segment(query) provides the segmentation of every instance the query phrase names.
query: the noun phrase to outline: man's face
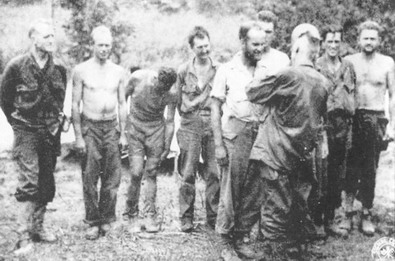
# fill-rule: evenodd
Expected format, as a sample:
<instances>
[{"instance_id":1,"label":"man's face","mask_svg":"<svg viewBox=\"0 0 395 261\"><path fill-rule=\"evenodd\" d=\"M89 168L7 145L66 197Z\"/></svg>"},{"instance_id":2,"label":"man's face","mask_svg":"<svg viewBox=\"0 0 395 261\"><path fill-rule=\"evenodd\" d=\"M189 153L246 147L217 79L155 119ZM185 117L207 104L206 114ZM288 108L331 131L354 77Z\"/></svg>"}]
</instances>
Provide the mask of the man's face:
<instances>
[{"instance_id":1,"label":"man's face","mask_svg":"<svg viewBox=\"0 0 395 261\"><path fill-rule=\"evenodd\" d=\"M210 41L206 35L204 38L201 38L195 37L193 41L193 47L191 47L192 50L197 58L201 59L205 59L209 57L211 50L211 46Z\"/></svg>"},{"instance_id":2,"label":"man's face","mask_svg":"<svg viewBox=\"0 0 395 261\"><path fill-rule=\"evenodd\" d=\"M365 29L361 31L360 36L359 43L363 52L367 54L371 54L376 51L380 43L380 40L379 35L377 30L369 29Z\"/></svg>"},{"instance_id":3,"label":"man's face","mask_svg":"<svg viewBox=\"0 0 395 261\"><path fill-rule=\"evenodd\" d=\"M327 33L323 43L323 46L327 55L332 58L334 58L338 56L340 52L341 38L341 34L340 32L337 32L333 33Z\"/></svg>"},{"instance_id":4,"label":"man's face","mask_svg":"<svg viewBox=\"0 0 395 261\"><path fill-rule=\"evenodd\" d=\"M33 35L32 37L34 45L37 51L40 51L46 53L52 53L55 49L55 45L54 32L53 28L49 25L45 24L41 24L37 26L36 31Z\"/></svg>"},{"instance_id":5,"label":"man's face","mask_svg":"<svg viewBox=\"0 0 395 261\"><path fill-rule=\"evenodd\" d=\"M261 58L263 53L264 48L266 45L266 33L262 30L257 29L255 28L251 28L247 34L247 38L243 41L243 51L245 55L250 61L254 63L258 62Z\"/></svg>"},{"instance_id":6,"label":"man's face","mask_svg":"<svg viewBox=\"0 0 395 261\"><path fill-rule=\"evenodd\" d=\"M94 40L93 48L94 54L99 60L107 60L110 55L112 47L112 39L111 35L107 34L98 34L94 37L93 41Z\"/></svg>"},{"instance_id":7,"label":"man's face","mask_svg":"<svg viewBox=\"0 0 395 261\"><path fill-rule=\"evenodd\" d=\"M270 47L274 38L274 24L271 22L262 22L260 23L262 27L265 34L264 51L268 50Z\"/></svg>"}]
</instances>

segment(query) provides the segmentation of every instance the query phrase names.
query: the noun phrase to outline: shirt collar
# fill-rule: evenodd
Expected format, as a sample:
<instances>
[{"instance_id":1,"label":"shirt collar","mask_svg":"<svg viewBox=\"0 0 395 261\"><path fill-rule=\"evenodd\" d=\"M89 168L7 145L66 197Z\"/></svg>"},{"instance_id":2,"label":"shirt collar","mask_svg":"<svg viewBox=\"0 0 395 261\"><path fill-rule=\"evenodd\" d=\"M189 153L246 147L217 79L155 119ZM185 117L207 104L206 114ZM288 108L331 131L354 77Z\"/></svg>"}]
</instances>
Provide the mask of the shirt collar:
<instances>
[{"instance_id":1,"label":"shirt collar","mask_svg":"<svg viewBox=\"0 0 395 261\"><path fill-rule=\"evenodd\" d=\"M196 76L197 74L195 68L194 63L196 59L196 57L195 57L189 62L188 67L188 72ZM211 69L214 69L216 72L217 66L218 68L218 63L216 63L210 56L209 58L211 66Z\"/></svg>"}]
</instances>

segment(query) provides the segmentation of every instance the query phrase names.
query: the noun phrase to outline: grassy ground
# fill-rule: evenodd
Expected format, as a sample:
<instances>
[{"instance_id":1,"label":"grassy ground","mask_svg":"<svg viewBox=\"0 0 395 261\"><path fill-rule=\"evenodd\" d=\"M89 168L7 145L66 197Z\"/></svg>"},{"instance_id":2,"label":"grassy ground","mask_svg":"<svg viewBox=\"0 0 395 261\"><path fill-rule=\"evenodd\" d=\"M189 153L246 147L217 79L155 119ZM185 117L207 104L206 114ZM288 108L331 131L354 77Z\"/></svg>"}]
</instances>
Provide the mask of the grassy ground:
<instances>
[{"instance_id":1,"label":"grassy ground","mask_svg":"<svg viewBox=\"0 0 395 261\"><path fill-rule=\"evenodd\" d=\"M197 194L195 223L197 227L196 232L186 234L179 232L178 213L178 180L177 175L161 175L158 180L158 197L157 202L159 217L161 224L161 232L155 235L143 233L132 235L125 230L120 221L116 221L114 231L107 236L95 241L88 241L84 239L84 232L86 225L81 221L84 217L84 209L82 197L82 189L79 164L74 161L60 159L56 171L57 193L54 201L50 203L45 225L54 231L60 239L55 244L36 244L34 250L25 256L14 256L12 251L18 235L16 231L16 217L19 206L12 195L17 182L17 175L14 164L11 160L9 153L2 153L0 160L0 204L2 208L0 215L0 260L66 260L70 261L91 260L218 260L219 256L216 246L214 235L200 228L204 223L204 184L201 180L197 182ZM375 220L380 232L373 237L366 237L361 235L356 228L348 239L342 239L330 238L321 244L310 245L305 255L305 260L370 260L370 252L375 241L384 236L394 236L395 220L395 197L394 154L395 144L391 144L390 150L383 152L377 179L375 206ZM119 218L124 207L126 187L128 180L128 172L126 166L123 170L123 176L118 195L117 214ZM251 242L259 248L259 243Z\"/></svg>"}]
</instances>

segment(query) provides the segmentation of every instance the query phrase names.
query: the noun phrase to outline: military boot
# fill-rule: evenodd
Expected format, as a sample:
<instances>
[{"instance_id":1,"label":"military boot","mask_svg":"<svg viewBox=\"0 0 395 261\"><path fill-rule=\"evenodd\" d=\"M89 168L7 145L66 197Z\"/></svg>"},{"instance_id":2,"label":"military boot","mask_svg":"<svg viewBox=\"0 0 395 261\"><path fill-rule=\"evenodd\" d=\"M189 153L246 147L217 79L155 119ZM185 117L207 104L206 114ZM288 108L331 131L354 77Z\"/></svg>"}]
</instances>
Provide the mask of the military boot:
<instances>
[{"instance_id":1,"label":"military boot","mask_svg":"<svg viewBox=\"0 0 395 261\"><path fill-rule=\"evenodd\" d=\"M375 232L375 226L372 221L372 218L371 211L365 208L363 208L362 215L361 227L360 228L363 233L364 234L368 236L373 236Z\"/></svg>"},{"instance_id":2,"label":"military boot","mask_svg":"<svg viewBox=\"0 0 395 261\"><path fill-rule=\"evenodd\" d=\"M149 233L155 233L159 232L160 228L160 227L154 216L150 216L146 218L145 225L145 231Z\"/></svg>"},{"instance_id":3,"label":"military boot","mask_svg":"<svg viewBox=\"0 0 395 261\"><path fill-rule=\"evenodd\" d=\"M35 207L35 203L30 201L20 202L19 212L18 217L18 228L17 233L18 231L19 236L18 240L16 244L14 254L17 255L25 254L33 249L33 243L31 239L32 222L32 218L34 211Z\"/></svg>"},{"instance_id":4,"label":"military boot","mask_svg":"<svg viewBox=\"0 0 395 261\"><path fill-rule=\"evenodd\" d=\"M254 250L253 246L244 241L244 233L235 233L234 238L234 247L239 256L243 258L254 259L261 259L264 257L265 253L261 251L257 250L258 251Z\"/></svg>"},{"instance_id":5,"label":"military boot","mask_svg":"<svg viewBox=\"0 0 395 261\"><path fill-rule=\"evenodd\" d=\"M45 229L43 225L44 221L44 217L46 212L46 203L37 203L33 214L33 218L32 222L33 226L32 232L32 236L33 241L42 242L52 243L56 241L57 240L56 235L52 233Z\"/></svg>"}]
</instances>

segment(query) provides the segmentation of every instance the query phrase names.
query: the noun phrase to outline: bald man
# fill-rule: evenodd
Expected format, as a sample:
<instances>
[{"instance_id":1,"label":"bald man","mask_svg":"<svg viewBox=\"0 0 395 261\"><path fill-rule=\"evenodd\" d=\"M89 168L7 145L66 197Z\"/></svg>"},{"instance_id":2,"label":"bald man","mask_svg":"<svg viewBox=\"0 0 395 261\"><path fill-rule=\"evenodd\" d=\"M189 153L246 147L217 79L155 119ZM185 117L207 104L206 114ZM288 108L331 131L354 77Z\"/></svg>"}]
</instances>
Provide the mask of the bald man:
<instances>
[{"instance_id":1,"label":"bald man","mask_svg":"<svg viewBox=\"0 0 395 261\"><path fill-rule=\"evenodd\" d=\"M125 75L124 69L109 60L112 44L112 37L109 29L104 26L99 26L92 31L93 49L93 57L75 67L73 74L72 114L76 140L75 144L76 148L82 155L82 171L83 191L86 214L84 222L90 226L85 235L86 239L93 240L98 238L100 234L106 234L111 228L110 223L116 220L115 210L117 195L121 174L121 160L119 150L119 144L124 150L128 144L124 131L126 119L126 104L123 80ZM101 179L100 198L98 195L97 186L99 178ZM83 106L81 113L80 109L81 103Z\"/></svg>"},{"instance_id":2,"label":"bald man","mask_svg":"<svg viewBox=\"0 0 395 261\"><path fill-rule=\"evenodd\" d=\"M268 106L268 113L265 119L260 125L256 140L251 151L250 160L251 168L258 172L261 179L261 191L265 192L262 209L261 231L266 241L279 252L287 255L287 260L299 256L299 243L306 238L304 234L305 225L312 222L308 218L307 200L312 178L312 154L323 128L322 118L325 116L327 95L326 78L314 69L314 62L319 52L320 46L320 36L318 30L310 24L303 24L296 27L292 35L292 67L287 68L272 76L263 78L257 77L246 87L247 96L252 103Z\"/></svg>"},{"instance_id":3,"label":"bald man","mask_svg":"<svg viewBox=\"0 0 395 261\"><path fill-rule=\"evenodd\" d=\"M32 43L30 52L12 59L7 66L4 72L1 84L0 101L1 107L14 132L14 141L13 156L18 164L18 183L15 196L20 205L19 226L20 239L17 247L21 249L30 246L32 241L52 242L56 240L55 235L47 232L43 227L44 216L47 203L53 200L55 193L54 171L57 157L60 153L60 131L63 118L62 114L66 85L66 72L65 68L54 63L52 55L55 48L54 31L50 22L40 21L32 26L29 32L29 37Z\"/></svg>"}]
</instances>

